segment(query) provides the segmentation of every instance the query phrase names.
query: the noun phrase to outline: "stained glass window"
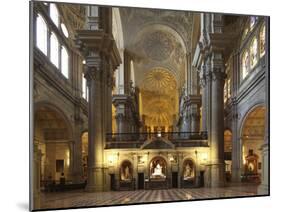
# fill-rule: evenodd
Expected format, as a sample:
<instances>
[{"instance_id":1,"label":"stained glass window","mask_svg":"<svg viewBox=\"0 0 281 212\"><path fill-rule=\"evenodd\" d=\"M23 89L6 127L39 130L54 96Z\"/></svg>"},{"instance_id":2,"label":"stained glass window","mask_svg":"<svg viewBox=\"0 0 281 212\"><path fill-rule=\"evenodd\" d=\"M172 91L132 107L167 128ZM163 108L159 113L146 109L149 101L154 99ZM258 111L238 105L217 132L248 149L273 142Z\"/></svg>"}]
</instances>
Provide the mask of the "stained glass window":
<instances>
[{"instance_id":1,"label":"stained glass window","mask_svg":"<svg viewBox=\"0 0 281 212\"><path fill-rule=\"evenodd\" d=\"M249 56L248 51L246 51L243 53L242 60L242 79L243 79L247 76L249 69Z\"/></svg>"},{"instance_id":2,"label":"stained glass window","mask_svg":"<svg viewBox=\"0 0 281 212\"><path fill-rule=\"evenodd\" d=\"M47 55L47 27L46 23L42 17L41 15L38 15L36 22L36 44L39 49L46 55Z\"/></svg>"},{"instance_id":3,"label":"stained glass window","mask_svg":"<svg viewBox=\"0 0 281 212\"><path fill-rule=\"evenodd\" d=\"M260 33L260 57L262 57L265 53L265 26L264 24L261 28Z\"/></svg>"},{"instance_id":4,"label":"stained glass window","mask_svg":"<svg viewBox=\"0 0 281 212\"><path fill-rule=\"evenodd\" d=\"M258 59L258 45L257 40L258 39L254 38L251 44L250 49L250 65L252 69L256 64Z\"/></svg>"}]
</instances>

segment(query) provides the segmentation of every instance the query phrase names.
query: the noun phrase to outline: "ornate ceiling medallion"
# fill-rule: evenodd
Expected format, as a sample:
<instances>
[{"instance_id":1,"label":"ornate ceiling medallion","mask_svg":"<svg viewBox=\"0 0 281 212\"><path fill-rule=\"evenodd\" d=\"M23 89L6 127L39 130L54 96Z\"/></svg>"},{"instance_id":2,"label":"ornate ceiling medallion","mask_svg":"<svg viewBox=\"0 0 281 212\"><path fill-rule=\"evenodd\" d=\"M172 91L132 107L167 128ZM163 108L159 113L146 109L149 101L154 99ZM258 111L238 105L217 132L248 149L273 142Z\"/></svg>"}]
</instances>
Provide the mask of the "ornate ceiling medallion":
<instances>
[{"instance_id":1,"label":"ornate ceiling medallion","mask_svg":"<svg viewBox=\"0 0 281 212\"><path fill-rule=\"evenodd\" d=\"M161 68L156 68L146 74L145 79L143 83L143 89L145 90L157 92L162 93L170 93L171 91L175 91L176 87L176 81L173 75L166 70Z\"/></svg>"},{"instance_id":2,"label":"ornate ceiling medallion","mask_svg":"<svg viewBox=\"0 0 281 212\"><path fill-rule=\"evenodd\" d=\"M168 59L172 52L174 47L173 42L172 40L168 34L162 31L156 31L146 36L143 41L143 47L146 54L150 59L158 61L162 61Z\"/></svg>"}]
</instances>

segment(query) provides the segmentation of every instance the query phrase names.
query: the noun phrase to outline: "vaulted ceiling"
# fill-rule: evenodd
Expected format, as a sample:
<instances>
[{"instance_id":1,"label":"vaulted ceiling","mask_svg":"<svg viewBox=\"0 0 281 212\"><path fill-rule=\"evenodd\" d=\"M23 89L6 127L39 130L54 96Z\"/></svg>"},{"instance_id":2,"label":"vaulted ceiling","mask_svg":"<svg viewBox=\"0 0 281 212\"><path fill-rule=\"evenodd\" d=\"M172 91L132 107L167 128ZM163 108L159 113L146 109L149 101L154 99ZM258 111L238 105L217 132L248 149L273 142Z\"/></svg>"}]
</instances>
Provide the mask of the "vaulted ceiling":
<instances>
[{"instance_id":1,"label":"vaulted ceiling","mask_svg":"<svg viewBox=\"0 0 281 212\"><path fill-rule=\"evenodd\" d=\"M134 65L136 84L140 89L142 96L143 113L146 117L146 124L152 126L164 126L173 125L173 121L174 115L178 113L178 90L183 86L187 72L187 55L191 52L193 28L193 14L189 12L152 9L128 8L119 8L121 18L124 44L124 46L131 55L134 61Z\"/></svg>"},{"instance_id":2,"label":"vaulted ceiling","mask_svg":"<svg viewBox=\"0 0 281 212\"><path fill-rule=\"evenodd\" d=\"M249 114L248 115L243 126L243 133L242 135L244 140L255 140L259 139L263 140L264 139L265 125L265 108L263 107L258 107Z\"/></svg>"},{"instance_id":3,"label":"vaulted ceiling","mask_svg":"<svg viewBox=\"0 0 281 212\"><path fill-rule=\"evenodd\" d=\"M61 115L57 112L47 107L40 107L35 113L35 126L39 129L35 129L35 133L38 132L42 133L44 140L61 140L68 139L69 137L69 130L66 122Z\"/></svg>"},{"instance_id":4,"label":"vaulted ceiling","mask_svg":"<svg viewBox=\"0 0 281 212\"><path fill-rule=\"evenodd\" d=\"M156 67L160 67L164 68L173 74L177 81L177 86L178 88L182 86L186 68L186 54L190 52L191 47L193 16L190 12L153 9L129 8L119 8L120 12L123 30L124 42L124 47L130 52L134 59L136 79L140 79L136 83L137 87L141 83L147 73Z\"/></svg>"}]
</instances>

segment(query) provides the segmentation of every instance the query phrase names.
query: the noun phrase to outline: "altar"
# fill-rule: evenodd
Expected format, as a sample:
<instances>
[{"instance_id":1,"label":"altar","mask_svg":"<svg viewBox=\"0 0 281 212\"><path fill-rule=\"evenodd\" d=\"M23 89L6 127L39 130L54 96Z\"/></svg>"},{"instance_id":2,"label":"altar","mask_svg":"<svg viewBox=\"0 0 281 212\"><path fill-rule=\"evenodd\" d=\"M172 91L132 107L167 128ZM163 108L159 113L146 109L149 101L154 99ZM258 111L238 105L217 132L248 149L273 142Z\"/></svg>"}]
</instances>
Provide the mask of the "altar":
<instances>
[{"instance_id":1,"label":"altar","mask_svg":"<svg viewBox=\"0 0 281 212\"><path fill-rule=\"evenodd\" d=\"M168 179L164 179L163 181L163 179L159 180L160 179L155 180L155 179L153 180L145 181L145 189L168 189L169 187L169 183Z\"/></svg>"}]
</instances>

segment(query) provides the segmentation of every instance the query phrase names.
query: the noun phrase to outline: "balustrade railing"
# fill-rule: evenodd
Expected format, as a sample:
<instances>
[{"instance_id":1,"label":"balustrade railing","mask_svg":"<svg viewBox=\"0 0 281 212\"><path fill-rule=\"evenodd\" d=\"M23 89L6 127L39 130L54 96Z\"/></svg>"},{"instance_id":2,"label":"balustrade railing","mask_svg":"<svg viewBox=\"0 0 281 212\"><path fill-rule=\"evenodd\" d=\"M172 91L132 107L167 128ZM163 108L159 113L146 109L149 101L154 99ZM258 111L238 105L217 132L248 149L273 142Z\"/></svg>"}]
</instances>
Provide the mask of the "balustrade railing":
<instances>
[{"instance_id":1,"label":"balustrade railing","mask_svg":"<svg viewBox=\"0 0 281 212\"><path fill-rule=\"evenodd\" d=\"M207 136L207 132L149 132L145 132L143 133L110 133L106 134L106 141L109 142L115 142L113 141L120 142L143 142L147 140L167 139L168 140L173 141L194 140L206 140L208 135Z\"/></svg>"}]
</instances>

